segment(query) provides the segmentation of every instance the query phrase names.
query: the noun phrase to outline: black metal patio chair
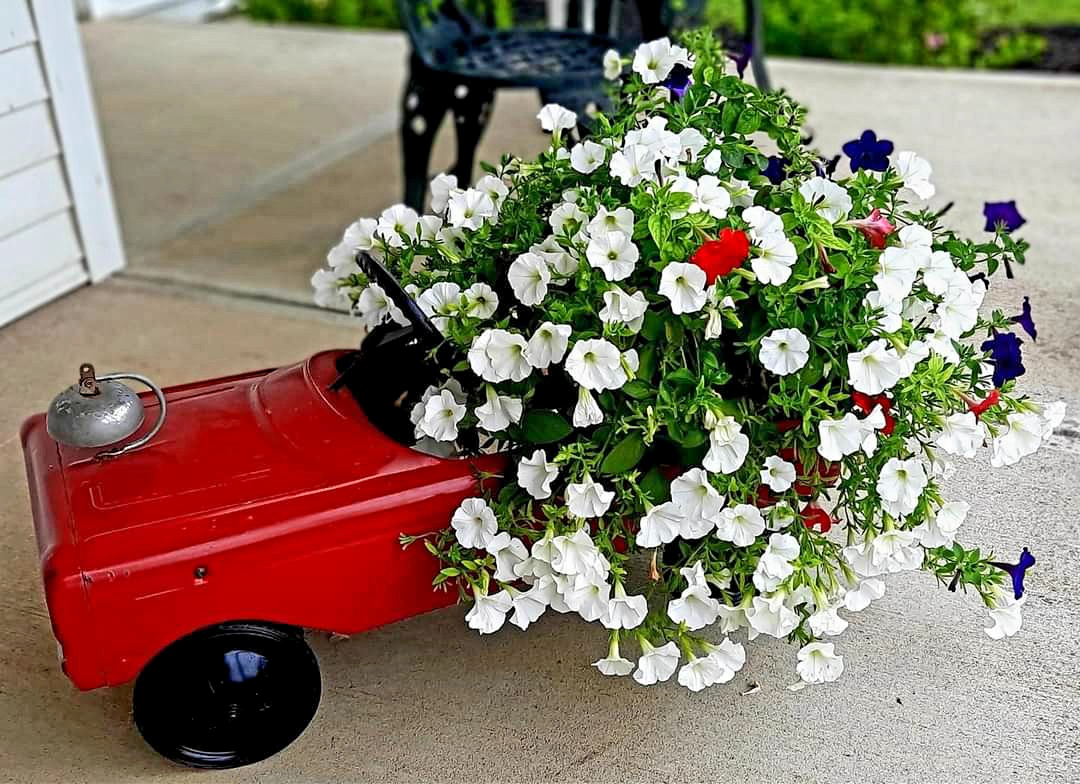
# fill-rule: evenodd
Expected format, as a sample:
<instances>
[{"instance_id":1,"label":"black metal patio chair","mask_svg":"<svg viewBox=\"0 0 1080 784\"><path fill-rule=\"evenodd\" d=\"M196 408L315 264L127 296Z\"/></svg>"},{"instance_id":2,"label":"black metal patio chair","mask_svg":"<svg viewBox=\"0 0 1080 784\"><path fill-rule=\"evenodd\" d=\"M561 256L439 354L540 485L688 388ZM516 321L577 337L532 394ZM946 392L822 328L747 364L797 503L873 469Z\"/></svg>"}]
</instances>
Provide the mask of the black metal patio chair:
<instances>
[{"instance_id":1,"label":"black metal patio chair","mask_svg":"<svg viewBox=\"0 0 1080 784\"><path fill-rule=\"evenodd\" d=\"M577 112L583 118L587 102L603 100L602 55L609 47L625 52L642 40L650 40L695 23L689 17L701 11L703 0L686 0L668 5L657 0L636 0L637 29L612 36L573 30L493 29L466 12L456 0L398 0L399 14L407 29L411 46L408 81L403 95L401 141L405 186L404 203L422 211L428 179L431 152L439 126L448 110L454 118L457 157L452 172L463 186L471 181L476 150L487 124L497 88L531 88L539 90L542 102L557 102ZM744 0L755 78L767 90L759 0ZM597 0L595 30L610 31L613 0Z\"/></svg>"}]
</instances>

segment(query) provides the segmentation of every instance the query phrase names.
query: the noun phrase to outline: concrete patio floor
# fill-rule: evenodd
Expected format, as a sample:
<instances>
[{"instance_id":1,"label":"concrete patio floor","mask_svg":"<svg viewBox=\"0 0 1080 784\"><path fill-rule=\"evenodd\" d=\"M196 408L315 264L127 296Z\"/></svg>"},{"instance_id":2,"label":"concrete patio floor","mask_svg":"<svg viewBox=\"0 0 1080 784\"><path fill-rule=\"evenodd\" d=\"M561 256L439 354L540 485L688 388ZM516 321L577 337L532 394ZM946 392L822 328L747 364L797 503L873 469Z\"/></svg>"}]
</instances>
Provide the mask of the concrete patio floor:
<instances>
[{"instance_id":1,"label":"concrete patio floor","mask_svg":"<svg viewBox=\"0 0 1080 784\"><path fill-rule=\"evenodd\" d=\"M859 616L838 642L847 667L839 684L792 693L794 650L776 641L748 646L748 664L733 683L695 696L674 685L643 689L625 679L603 679L588 665L604 647L601 630L566 617L546 618L526 636L511 628L484 640L466 628L456 607L338 643L311 635L324 672L324 701L312 727L288 751L255 767L197 778L207 782L409 781L1075 781L1080 779L1080 662L1077 651L1080 549L1080 337L1075 203L1080 200L1080 152L1072 142L1080 122L1080 79L863 68L789 61L773 64L774 79L811 106L817 146L830 151L868 126L934 162L939 204L957 200L950 219L966 232L980 229L982 201L1015 198L1030 222L1022 234L1033 243L1029 267L991 289L991 303L1011 311L1030 293L1041 341L1025 345L1028 391L1039 400L1066 399L1070 414L1049 447L1017 468L991 472L982 460L965 465L945 490L973 503L964 538L1007 556L1028 545L1040 559L1029 580L1024 629L1009 642L993 643L980 630L985 617L972 599L945 592L924 574L892 578L887 596ZM288 362L322 348L356 342L356 329L345 320L287 303L309 303L307 278L346 223L396 201L400 186L394 125L406 50L401 35L258 28L238 22L192 28L111 22L83 27L131 263L128 273L103 285L78 292L0 331L0 575L0 622L7 631L0 641L0 782L165 782L190 780L191 773L166 765L143 745L130 723L130 687L81 695L60 674L41 592L17 431L21 418L46 406L85 358L107 368L130 369L170 383ZM500 97L482 155L535 151L545 140L535 129L536 95ZM452 158L444 137L435 165ZM741 697L751 681L762 690Z\"/></svg>"}]
</instances>

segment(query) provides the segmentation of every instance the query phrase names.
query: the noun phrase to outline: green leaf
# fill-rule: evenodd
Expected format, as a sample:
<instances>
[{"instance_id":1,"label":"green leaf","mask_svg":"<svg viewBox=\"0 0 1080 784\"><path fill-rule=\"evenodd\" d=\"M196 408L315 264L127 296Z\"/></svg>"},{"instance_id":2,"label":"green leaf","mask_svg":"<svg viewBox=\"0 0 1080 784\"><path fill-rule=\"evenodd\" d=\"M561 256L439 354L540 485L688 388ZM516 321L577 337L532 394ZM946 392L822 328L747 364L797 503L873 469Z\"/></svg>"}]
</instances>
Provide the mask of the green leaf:
<instances>
[{"instance_id":1,"label":"green leaf","mask_svg":"<svg viewBox=\"0 0 1080 784\"><path fill-rule=\"evenodd\" d=\"M538 409L534 409L525 414L521 425L524 438L527 442L535 444L545 444L560 441L572 432L572 427L561 415L553 411Z\"/></svg>"},{"instance_id":2,"label":"green leaf","mask_svg":"<svg viewBox=\"0 0 1080 784\"><path fill-rule=\"evenodd\" d=\"M682 386L696 386L697 380L695 376L686 368L679 368L679 369L667 375L666 380L674 384Z\"/></svg>"},{"instance_id":3,"label":"green leaf","mask_svg":"<svg viewBox=\"0 0 1080 784\"><path fill-rule=\"evenodd\" d=\"M744 135L749 135L757 131L760 126L760 115L755 111L748 109L740 114L735 127L735 132Z\"/></svg>"},{"instance_id":4,"label":"green leaf","mask_svg":"<svg viewBox=\"0 0 1080 784\"><path fill-rule=\"evenodd\" d=\"M650 385L644 381L635 379L625 384L621 389L625 394L634 399L641 400L652 396L655 392Z\"/></svg>"},{"instance_id":5,"label":"green leaf","mask_svg":"<svg viewBox=\"0 0 1080 784\"><path fill-rule=\"evenodd\" d=\"M742 106L740 102L729 100L724 103L721 118L721 126L725 135L733 135Z\"/></svg>"},{"instance_id":6,"label":"green leaf","mask_svg":"<svg viewBox=\"0 0 1080 784\"><path fill-rule=\"evenodd\" d=\"M602 462L600 472L608 475L621 474L633 469L645 454L645 447L644 442L640 434L632 433L615 445Z\"/></svg>"},{"instance_id":7,"label":"green leaf","mask_svg":"<svg viewBox=\"0 0 1080 784\"><path fill-rule=\"evenodd\" d=\"M664 329L664 322L660 314L654 311L646 311L641 330L641 336L651 343L658 340Z\"/></svg>"},{"instance_id":8,"label":"green leaf","mask_svg":"<svg viewBox=\"0 0 1080 784\"><path fill-rule=\"evenodd\" d=\"M659 504L667 501L670 497L670 483L663 475L659 467L654 467L646 473L640 483L640 488L653 504Z\"/></svg>"}]
</instances>

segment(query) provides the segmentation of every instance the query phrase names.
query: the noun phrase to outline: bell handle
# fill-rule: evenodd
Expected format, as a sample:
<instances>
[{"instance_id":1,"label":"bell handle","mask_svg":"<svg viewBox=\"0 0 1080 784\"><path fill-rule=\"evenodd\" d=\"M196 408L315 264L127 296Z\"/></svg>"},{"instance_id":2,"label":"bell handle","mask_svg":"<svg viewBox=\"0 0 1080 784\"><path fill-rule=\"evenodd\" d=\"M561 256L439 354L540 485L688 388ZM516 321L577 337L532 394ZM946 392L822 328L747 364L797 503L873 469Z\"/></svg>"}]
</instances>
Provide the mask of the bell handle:
<instances>
[{"instance_id":1,"label":"bell handle","mask_svg":"<svg viewBox=\"0 0 1080 784\"><path fill-rule=\"evenodd\" d=\"M113 373L97 377L97 381L101 381L127 379L136 381L144 385L154 394L159 406L159 412L156 421L150 431L138 439L122 446L96 453L95 458L102 458L115 457L140 448L154 438L163 426L166 415L166 400L163 391L152 381L143 375L132 373Z\"/></svg>"}]
</instances>

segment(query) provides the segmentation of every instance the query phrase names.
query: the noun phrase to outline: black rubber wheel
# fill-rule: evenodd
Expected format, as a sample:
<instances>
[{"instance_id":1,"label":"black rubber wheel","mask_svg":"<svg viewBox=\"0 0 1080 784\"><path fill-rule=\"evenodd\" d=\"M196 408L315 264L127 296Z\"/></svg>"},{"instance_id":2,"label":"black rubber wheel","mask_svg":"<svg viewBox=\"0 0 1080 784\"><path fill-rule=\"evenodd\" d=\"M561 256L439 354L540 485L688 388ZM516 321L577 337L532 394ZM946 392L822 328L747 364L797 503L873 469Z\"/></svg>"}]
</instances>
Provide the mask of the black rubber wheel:
<instances>
[{"instance_id":1,"label":"black rubber wheel","mask_svg":"<svg viewBox=\"0 0 1080 784\"><path fill-rule=\"evenodd\" d=\"M250 764L273 756L300 736L315 714L322 694L318 661L298 630L259 623L235 622L201 630L169 646L149 663L138 677L134 690L134 722L147 743L161 755L180 764L199 768L226 769Z\"/></svg>"}]
</instances>

